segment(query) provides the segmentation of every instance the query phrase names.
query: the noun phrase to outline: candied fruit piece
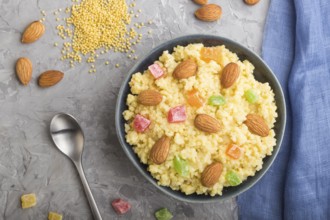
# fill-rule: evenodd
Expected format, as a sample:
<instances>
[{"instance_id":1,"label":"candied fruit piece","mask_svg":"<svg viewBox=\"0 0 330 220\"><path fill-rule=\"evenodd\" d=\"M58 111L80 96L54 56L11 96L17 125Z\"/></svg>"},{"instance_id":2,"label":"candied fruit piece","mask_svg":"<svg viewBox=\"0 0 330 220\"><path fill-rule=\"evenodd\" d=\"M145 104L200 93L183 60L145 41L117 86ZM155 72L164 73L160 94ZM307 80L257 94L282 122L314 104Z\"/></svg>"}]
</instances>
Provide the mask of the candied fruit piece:
<instances>
[{"instance_id":1,"label":"candied fruit piece","mask_svg":"<svg viewBox=\"0 0 330 220\"><path fill-rule=\"evenodd\" d=\"M137 114L134 119L133 121L133 125L134 129L138 132L143 132L148 128L151 123L152 122L148 119L138 114Z\"/></svg>"},{"instance_id":2,"label":"candied fruit piece","mask_svg":"<svg viewBox=\"0 0 330 220\"><path fill-rule=\"evenodd\" d=\"M189 105L199 108L199 107L203 106L204 102L203 98L199 95L199 91L195 89L192 90L187 93L186 99L187 97L187 103L188 101Z\"/></svg>"},{"instance_id":3,"label":"candied fruit piece","mask_svg":"<svg viewBox=\"0 0 330 220\"><path fill-rule=\"evenodd\" d=\"M154 64L153 64L148 67L149 71L154 77L156 79L157 79L163 76L164 74L164 70L156 63Z\"/></svg>"},{"instance_id":4,"label":"candied fruit piece","mask_svg":"<svg viewBox=\"0 0 330 220\"><path fill-rule=\"evenodd\" d=\"M221 47L203 47L200 52L200 57L203 61L207 62L211 62L209 61L213 60L219 64L223 63L222 62L222 51Z\"/></svg>"},{"instance_id":5,"label":"candied fruit piece","mask_svg":"<svg viewBox=\"0 0 330 220\"><path fill-rule=\"evenodd\" d=\"M131 208L131 204L126 201L122 199L118 198L118 199L113 200L111 204L113 208L116 212L118 214L124 214L130 210Z\"/></svg>"},{"instance_id":6,"label":"candied fruit piece","mask_svg":"<svg viewBox=\"0 0 330 220\"><path fill-rule=\"evenodd\" d=\"M223 96L219 95L214 95L210 97L208 101L208 104L214 106L220 106L225 104L226 102L225 98Z\"/></svg>"},{"instance_id":7,"label":"candied fruit piece","mask_svg":"<svg viewBox=\"0 0 330 220\"><path fill-rule=\"evenodd\" d=\"M171 123L181 122L185 121L187 117L186 114L185 106L183 104L182 106L178 106L170 109L168 113L168 122Z\"/></svg>"},{"instance_id":8,"label":"candied fruit piece","mask_svg":"<svg viewBox=\"0 0 330 220\"><path fill-rule=\"evenodd\" d=\"M48 220L62 220L62 215L54 212L49 212L48 216Z\"/></svg>"},{"instance_id":9,"label":"candied fruit piece","mask_svg":"<svg viewBox=\"0 0 330 220\"><path fill-rule=\"evenodd\" d=\"M182 176L187 176L189 173L189 169L187 161L177 156L175 156L173 161L173 165L176 172Z\"/></svg>"},{"instance_id":10,"label":"candied fruit piece","mask_svg":"<svg viewBox=\"0 0 330 220\"><path fill-rule=\"evenodd\" d=\"M258 99L258 97L254 90L250 89L246 91L245 91L244 95L246 100L250 103L252 104L256 102Z\"/></svg>"},{"instance_id":11,"label":"candied fruit piece","mask_svg":"<svg viewBox=\"0 0 330 220\"><path fill-rule=\"evenodd\" d=\"M21 200L22 206L23 209L28 208L30 208L36 205L37 201L36 200L36 195L33 193L29 194L26 194L21 196Z\"/></svg>"},{"instance_id":12,"label":"candied fruit piece","mask_svg":"<svg viewBox=\"0 0 330 220\"><path fill-rule=\"evenodd\" d=\"M225 177L228 182L231 186L236 186L240 184L241 183L242 183L241 179L238 176L234 171L228 171Z\"/></svg>"},{"instance_id":13,"label":"candied fruit piece","mask_svg":"<svg viewBox=\"0 0 330 220\"><path fill-rule=\"evenodd\" d=\"M230 144L227 149L226 152L227 155L233 159L239 159L239 156L240 158L242 152L240 151L242 151L241 148L234 144Z\"/></svg>"},{"instance_id":14,"label":"candied fruit piece","mask_svg":"<svg viewBox=\"0 0 330 220\"><path fill-rule=\"evenodd\" d=\"M155 211L155 216L157 220L168 220L172 219L173 216L171 212L166 208L161 208L163 209L159 209L156 213Z\"/></svg>"}]
</instances>

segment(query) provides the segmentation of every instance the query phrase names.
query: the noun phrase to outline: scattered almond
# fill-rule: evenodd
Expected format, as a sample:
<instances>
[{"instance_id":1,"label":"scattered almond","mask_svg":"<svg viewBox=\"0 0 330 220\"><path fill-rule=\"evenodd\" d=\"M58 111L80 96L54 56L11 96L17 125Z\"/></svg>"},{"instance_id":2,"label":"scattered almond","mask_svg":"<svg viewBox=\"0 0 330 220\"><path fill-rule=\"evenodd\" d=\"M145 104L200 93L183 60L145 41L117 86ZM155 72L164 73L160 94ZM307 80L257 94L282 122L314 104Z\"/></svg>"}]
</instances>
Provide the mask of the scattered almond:
<instances>
[{"instance_id":1,"label":"scattered almond","mask_svg":"<svg viewBox=\"0 0 330 220\"><path fill-rule=\"evenodd\" d=\"M203 5L207 4L208 2L208 0L193 0L196 4Z\"/></svg>"},{"instance_id":2,"label":"scattered almond","mask_svg":"<svg viewBox=\"0 0 330 220\"><path fill-rule=\"evenodd\" d=\"M220 79L222 87L224 88L228 88L232 86L235 83L239 76L240 72L238 64L232 62L228 64L224 67L224 68L222 72L221 79Z\"/></svg>"},{"instance_id":3,"label":"scattered almond","mask_svg":"<svg viewBox=\"0 0 330 220\"><path fill-rule=\"evenodd\" d=\"M195 118L194 123L195 127L199 130L209 133L216 133L220 131L221 130L221 126L220 122L216 119L206 114L198 114Z\"/></svg>"},{"instance_id":4,"label":"scattered almond","mask_svg":"<svg viewBox=\"0 0 330 220\"><path fill-rule=\"evenodd\" d=\"M45 28L44 24L39 21L34 21L27 27L23 33L21 41L23 42L21 43L30 43L34 42L40 38L44 33L45 32Z\"/></svg>"},{"instance_id":5,"label":"scattered almond","mask_svg":"<svg viewBox=\"0 0 330 220\"><path fill-rule=\"evenodd\" d=\"M196 9L195 16L200 20L209 22L219 20L222 14L222 9L219 5L213 4L208 4L203 6L197 10Z\"/></svg>"},{"instance_id":6,"label":"scattered almond","mask_svg":"<svg viewBox=\"0 0 330 220\"><path fill-rule=\"evenodd\" d=\"M149 155L149 159L154 163L159 165L166 161L169 152L170 144L170 138L164 135L164 136L159 139L153 146L151 150Z\"/></svg>"},{"instance_id":7,"label":"scattered almond","mask_svg":"<svg viewBox=\"0 0 330 220\"><path fill-rule=\"evenodd\" d=\"M257 4L260 0L244 0L245 3L249 5L253 5Z\"/></svg>"},{"instance_id":8,"label":"scattered almond","mask_svg":"<svg viewBox=\"0 0 330 220\"><path fill-rule=\"evenodd\" d=\"M61 81L64 76L64 73L61 72L56 70L50 70L43 73L39 76L38 83L40 87L48 87L52 86L56 84L60 81Z\"/></svg>"},{"instance_id":9,"label":"scattered almond","mask_svg":"<svg viewBox=\"0 0 330 220\"><path fill-rule=\"evenodd\" d=\"M162 100L162 94L157 91L148 89L148 90L143 91L138 95L137 99L140 104L148 106L155 106L159 104Z\"/></svg>"},{"instance_id":10,"label":"scattered almond","mask_svg":"<svg viewBox=\"0 0 330 220\"><path fill-rule=\"evenodd\" d=\"M217 162L213 162L213 163L207 166L204 170L201 176L201 182L203 186L207 187L211 187L217 183L220 177L222 172L223 166L221 163Z\"/></svg>"},{"instance_id":11,"label":"scattered almond","mask_svg":"<svg viewBox=\"0 0 330 220\"><path fill-rule=\"evenodd\" d=\"M18 59L16 63L16 73L19 80L23 85L27 85L30 81L32 76L32 69L33 71L32 63L29 59L25 57L22 57Z\"/></svg>"},{"instance_id":12,"label":"scattered almond","mask_svg":"<svg viewBox=\"0 0 330 220\"><path fill-rule=\"evenodd\" d=\"M196 75L197 70L197 66L196 62L192 59L188 59L182 62L177 66L173 72L173 77L177 79L185 79L190 77Z\"/></svg>"},{"instance_id":13,"label":"scattered almond","mask_svg":"<svg viewBox=\"0 0 330 220\"><path fill-rule=\"evenodd\" d=\"M244 123L249 129L251 133L253 133L262 137L265 137L269 135L269 128L264 119L260 116L256 114L249 114L246 116L246 120Z\"/></svg>"}]
</instances>

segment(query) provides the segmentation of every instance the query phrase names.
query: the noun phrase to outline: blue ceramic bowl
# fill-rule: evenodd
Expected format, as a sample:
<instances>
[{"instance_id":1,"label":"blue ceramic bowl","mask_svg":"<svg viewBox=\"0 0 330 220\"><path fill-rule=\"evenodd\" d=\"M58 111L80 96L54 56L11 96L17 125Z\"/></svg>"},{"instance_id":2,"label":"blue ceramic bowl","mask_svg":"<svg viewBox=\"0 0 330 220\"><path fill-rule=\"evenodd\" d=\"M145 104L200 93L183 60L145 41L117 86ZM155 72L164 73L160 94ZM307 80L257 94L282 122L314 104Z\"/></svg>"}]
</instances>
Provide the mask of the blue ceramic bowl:
<instances>
[{"instance_id":1,"label":"blue ceramic bowl","mask_svg":"<svg viewBox=\"0 0 330 220\"><path fill-rule=\"evenodd\" d=\"M203 35L188 35L167 41L154 49L143 59L134 65L124 80L119 92L117 101L115 121L117 134L121 145L124 151L130 160L143 176L162 192L181 201L197 203L213 202L227 199L238 195L253 186L267 171L276 157L279 151L285 129L286 117L286 109L284 97L280 84L274 74L261 58L253 52L240 44L228 39L219 36ZM196 195L198 194L186 195L179 191L175 191L168 187L159 186L156 181L147 170L147 165L142 164L130 145L125 141L125 131L124 127L125 121L121 113L127 109L126 102L126 98L130 91L129 82L133 74L137 72L142 72L148 68L154 61L158 59L165 50L172 52L174 47L178 45L185 46L192 43L202 43L206 46L213 46L224 45L231 51L236 53L241 60L249 60L255 67L254 74L256 79L261 82L268 82L275 93L275 99L277 107L278 117L274 128L276 135L277 143L271 156L267 156L263 161L263 166L261 170L238 186L224 188L222 196Z\"/></svg>"}]
</instances>

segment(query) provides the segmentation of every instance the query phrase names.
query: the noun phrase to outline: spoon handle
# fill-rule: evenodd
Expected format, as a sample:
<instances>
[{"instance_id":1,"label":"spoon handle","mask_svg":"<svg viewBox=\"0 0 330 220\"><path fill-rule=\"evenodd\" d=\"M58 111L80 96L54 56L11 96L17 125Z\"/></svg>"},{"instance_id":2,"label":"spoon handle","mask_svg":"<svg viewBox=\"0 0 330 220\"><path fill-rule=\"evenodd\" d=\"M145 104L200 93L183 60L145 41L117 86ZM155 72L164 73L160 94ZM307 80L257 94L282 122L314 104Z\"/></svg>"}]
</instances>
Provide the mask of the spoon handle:
<instances>
[{"instance_id":1,"label":"spoon handle","mask_svg":"<svg viewBox=\"0 0 330 220\"><path fill-rule=\"evenodd\" d=\"M99 211L96 203L91 191L88 183L85 176L82 166L81 161L77 162L74 162L75 165L77 169L83 185L87 198L89 203L95 220L102 220L102 218Z\"/></svg>"}]
</instances>

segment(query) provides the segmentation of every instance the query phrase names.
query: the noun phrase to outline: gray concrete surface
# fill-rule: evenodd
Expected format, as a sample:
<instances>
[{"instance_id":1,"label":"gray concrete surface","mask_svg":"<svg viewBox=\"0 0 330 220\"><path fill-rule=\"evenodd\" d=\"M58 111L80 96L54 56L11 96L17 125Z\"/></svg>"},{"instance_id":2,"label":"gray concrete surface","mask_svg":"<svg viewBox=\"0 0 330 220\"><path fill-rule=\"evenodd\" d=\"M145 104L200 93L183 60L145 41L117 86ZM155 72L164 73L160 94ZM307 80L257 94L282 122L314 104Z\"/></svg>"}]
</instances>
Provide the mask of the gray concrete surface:
<instances>
[{"instance_id":1,"label":"gray concrete surface","mask_svg":"<svg viewBox=\"0 0 330 220\"><path fill-rule=\"evenodd\" d=\"M64 0L53 1L49 0L0 0L0 219L17 220L33 220L46 219L49 211L55 211L63 214L65 220L72 219L82 220L92 219L89 207L76 171L71 162L54 147L48 134L49 122L53 115L59 112L66 112L75 116L80 122L85 132L86 140L83 163L87 178L104 219L154 219L153 214L158 208L167 207L174 215L174 219L227 219L237 219L237 207L234 199L222 203L204 204L190 204L177 201L164 195L147 182L137 171L126 157L117 140L114 122L114 111L117 92L124 77L135 61L127 58L122 54L105 54L96 62L97 74L88 74L89 66L86 62L71 68L68 63L60 60L60 48L53 46L54 42L62 42L55 30L57 23L53 14L58 8L65 8L71 5L72 1ZM139 59L160 43L179 36L196 33L206 33L223 36L239 42L259 53L262 40L262 33L269 2L269 0L263 0L255 7L248 7L240 0L209 0L222 6L224 14L219 22L203 23L194 19L193 12L199 7L188 0L137 0L135 10L141 9L143 13L135 20L145 22L151 19L154 23L141 29L145 36L140 44L135 49ZM45 23L47 30L45 35L36 43L29 45L21 45L20 40L22 32L28 23L41 18L40 10L45 10L47 15ZM16 77L14 69L16 59L23 56L29 57L34 64L33 79L27 87L20 85ZM45 89L38 88L37 78L40 73L49 69L58 69L65 73L64 80L54 87ZM124 216L117 216L109 203L118 196L131 202L132 210ZM20 195L35 191L38 201L37 207L25 210L20 209ZM121 68L115 68L114 63L121 63ZM148 36L147 31L152 29L152 36ZM105 60L110 60L110 65L104 65ZM66 15L62 12L60 18Z\"/></svg>"}]
</instances>

